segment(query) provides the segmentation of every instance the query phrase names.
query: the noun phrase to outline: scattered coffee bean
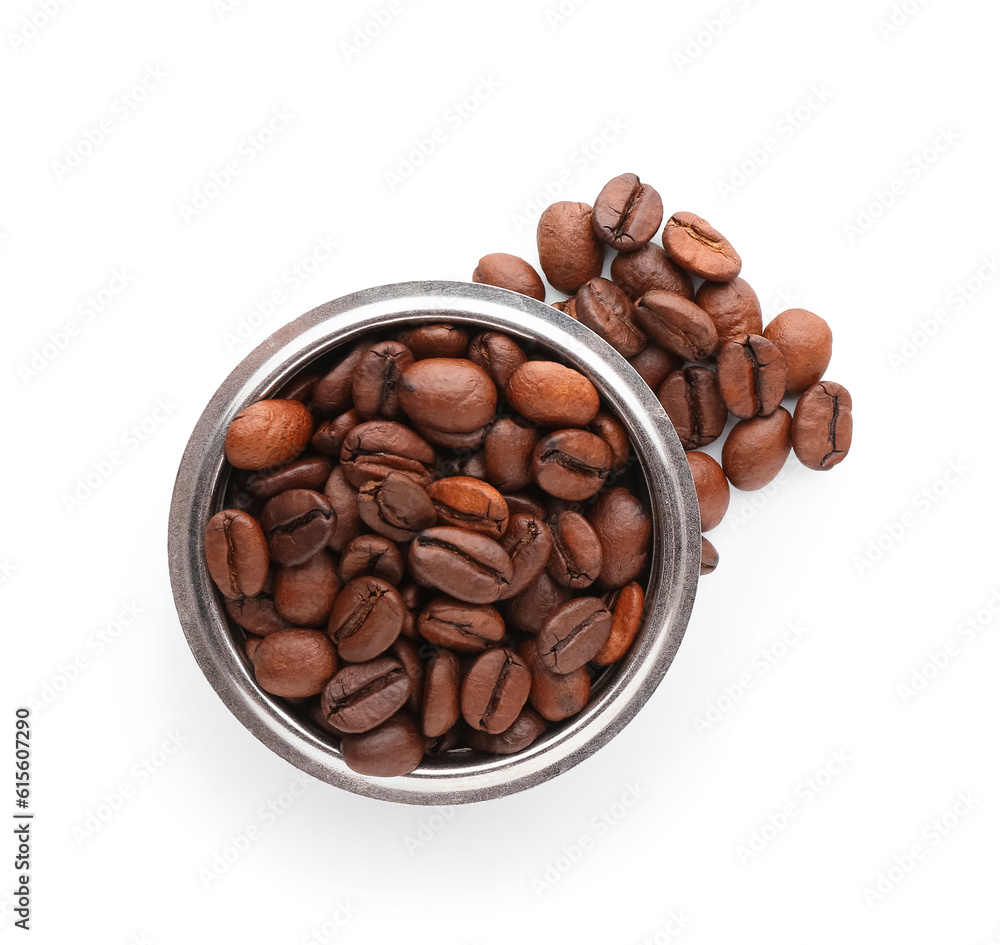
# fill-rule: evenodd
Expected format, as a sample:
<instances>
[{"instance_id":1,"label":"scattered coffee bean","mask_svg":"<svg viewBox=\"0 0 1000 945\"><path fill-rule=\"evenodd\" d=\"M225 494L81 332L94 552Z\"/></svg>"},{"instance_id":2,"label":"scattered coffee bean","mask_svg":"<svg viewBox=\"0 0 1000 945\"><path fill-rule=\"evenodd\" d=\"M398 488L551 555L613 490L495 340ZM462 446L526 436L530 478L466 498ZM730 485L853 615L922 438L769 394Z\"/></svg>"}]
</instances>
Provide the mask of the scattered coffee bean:
<instances>
[{"instance_id":1,"label":"scattered coffee bean","mask_svg":"<svg viewBox=\"0 0 1000 945\"><path fill-rule=\"evenodd\" d=\"M365 576L377 577L395 586L399 585L405 575L405 564L399 548L396 543L384 536L368 534L362 534L351 540L344 549L340 560L339 575L341 582L346 583L358 577Z\"/></svg>"},{"instance_id":2,"label":"scattered coffee bean","mask_svg":"<svg viewBox=\"0 0 1000 945\"><path fill-rule=\"evenodd\" d=\"M554 673L538 656L538 640L528 638L517 650L531 671L531 687L529 693L529 704L543 719L554 722L561 721L575 715L585 707L590 697L591 681L585 665L567 673Z\"/></svg>"},{"instance_id":3,"label":"scattered coffee bean","mask_svg":"<svg viewBox=\"0 0 1000 945\"><path fill-rule=\"evenodd\" d=\"M469 336L466 330L457 326L448 324L427 324L400 332L396 340L405 345L417 360L432 358L463 358L469 343Z\"/></svg>"},{"instance_id":4,"label":"scattered coffee bean","mask_svg":"<svg viewBox=\"0 0 1000 945\"><path fill-rule=\"evenodd\" d=\"M695 303L706 312L715 324L720 344L724 343L733 338L748 334L758 335L762 334L762 311L757 295L748 283L738 276L731 281L722 283L704 282L695 296Z\"/></svg>"},{"instance_id":5,"label":"scattered coffee bean","mask_svg":"<svg viewBox=\"0 0 1000 945\"><path fill-rule=\"evenodd\" d=\"M513 576L502 598L509 598L521 593L545 568L552 552L552 533L542 519L531 513L520 512L511 516L506 530L501 540L501 545L508 554L512 562Z\"/></svg>"},{"instance_id":6,"label":"scattered coffee bean","mask_svg":"<svg viewBox=\"0 0 1000 945\"><path fill-rule=\"evenodd\" d=\"M700 573L703 576L712 573L718 565L719 559L719 553L711 542L702 535L702 547Z\"/></svg>"},{"instance_id":7,"label":"scattered coffee bean","mask_svg":"<svg viewBox=\"0 0 1000 945\"><path fill-rule=\"evenodd\" d=\"M603 267L605 244L597 238L593 230L591 205L561 201L549 205L540 216L537 228L537 245L541 267L550 284L558 290L571 295L590 279L600 275Z\"/></svg>"},{"instance_id":8,"label":"scattered coffee bean","mask_svg":"<svg viewBox=\"0 0 1000 945\"><path fill-rule=\"evenodd\" d=\"M487 372L493 380L499 391L504 392L514 372L527 361L527 356L520 346L507 335L497 332L485 332L475 336L469 346L469 359Z\"/></svg>"},{"instance_id":9,"label":"scattered coffee bean","mask_svg":"<svg viewBox=\"0 0 1000 945\"><path fill-rule=\"evenodd\" d=\"M611 265L611 279L634 301L650 290L658 289L681 295L693 301L695 295L691 278L682 268L675 264L661 247L649 243L636 251L618 253Z\"/></svg>"},{"instance_id":10,"label":"scattered coffee bean","mask_svg":"<svg viewBox=\"0 0 1000 945\"><path fill-rule=\"evenodd\" d=\"M791 450L791 437L792 417L785 408L780 407L771 414L742 420L730 431L722 450L722 466L729 480L736 488L746 491L761 489L773 480L781 470Z\"/></svg>"},{"instance_id":11,"label":"scattered coffee bean","mask_svg":"<svg viewBox=\"0 0 1000 945\"><path fill-rule=\"evenodd\" d=\"M272 472L259 472L250 477L247 482L247 490L254 498L266 500L284 491L299 488L321 491L332 472L332 463L326 456L307 458L295 461Z\"/></svg>"},{"instance_id":12,"label":"scattered coffee bean","mask_svg":"<svg viewBox=\"0 0 1000 945\"><path fill-rule=\"evenodd\" d=\"M701 528L703 532L713 529L722 521L729 506L730 496L729 483L723 470L717 461L707 454L699 451L690 451L686 455L692 473L699 502L701 518Z\"/></svg>"},{"instance_id":13,"label":"scattered coffee bean","mask_svg":"<svg viewBox=\"0 0 1000 945\"><path fill-rule=\"evenodd\" d=\"M718 344L718 335L714 324L709 316L693 302L679 295L661 290L650 290L636 302L635 313L636 320L654 342L687 360L697 361L714 353Z\"/></svg>"},{"instance_id":14,"label":"scattered coffee bean","mask_svg":"<svg viewBox=\"0 0 1000 945\"><path fill-rule=\"evenodd\" d=\"M430 358L416 362L403 373L398 388L400 404L407 415L415 424L443 433L468 433L479 430L493 417L497 402L497 389L491 378L481 367L469 360L452 358Z\"/></svg>"},{"instance_id":15,"label":"scattered coffee bean","mask_svg":"<svg viewBox=\"0 0 1000 945\"><path fill-rule=\"evenodd\" d=\"M781 313L766 326L762 334L780 350L785 359L787 374L786 388L789 394L798 394L820 381L828 366L832 355L832 333L826 321L813 313L803 309L790 309Z\"/></svg>"},{"instance_id":16,"label":"scattered coffee bean","mask_svg":"<svg viewBox=\"0 0 1000 945\"><path fill-rule=\"evenodd\" d=\"M850 448L853 433L852 400L846 388L836 382L822 381L806 389L797 403L793 417L791 429L792 446L798 459L810 469L827 470L840 463L846 456Z\"/></svg>"},{"instance_id":17,"label":"scattered coffee bean","mask_svg":"<svg viewBox=\"0 0 1000 945\"><path fill-rule=\"evenodd\" d=\"M618 176L605 185L594 204L592 215L592 223L595 235L614 249L628 252L636 250L647 244L657 234L663 215L663 206L659 193L647 184L642 184L635 174L628 173Z\"/></svg>"},{"instance_id":18,"label":"scattered coffee bean","mask_svg":"<svg viewBox=\"0 0 1000 945\"><path fill-rule=\"evenodd\" d=\"M531 265L519 257L503 253L493 253L482 257L473 275L473 282L487 284L515 291L541 301L545 300L545 289L542 279Z\"/></svg>"},{"instance_id":19,"label":"scattered coffee bean","mask_svg":"<svg viewBox=\"0 0 1000 945\"><path fill-rule=\"evenodd\" d=\"M623 658L631 646L641 626L644 608L645 597L641 586L634 581L605 595L605 605L612 614L612 625L611 632L606 643L593 659L594 664L601 666L610 665Z\"/></svg>"},{"instance_id":20,"label":"scattered coffee bean","mask_svg":"<svg viewBox=\"0 0 1000 945\"><path fill-rule=\"evenodd\" d=\"M525 706L511 725L502 732L492 735L485 732L473 730L469 735L469 746L475 750L492 754L513 754L525 750L544 733L548 727L544 719L529 706Z\"/></svg>"},{"instance_id":21,"label":"scattered coffee bean","mask_svg":"<svg viewBox=\"0 0 1000 945\"><path fill-rule=\"evenodd\" d=\"M363 775L381 777L392 777L404 775L412 771L419 765L427 745L427 741L410 715L403 710L372 730L358 734L344 734L341 740L341 747L345 763L353 770Z\"/></svg>"},{"instance_id":22,"label":"scattered coffee bean","mask_svg":"<svg viewBox=\"0 0 1000 945\"><path fill-rule=\"evenodd\" d=\"M502 492L522 489L532 483L531 462L534 449L540 437L537 429L526 420L516 416L512 418L500 418L491 425L484 442L485 460L485 479Z\"/></svg>"},{"instance_id":23,"label":"scattered coffee bean","mask_svg":"<svg viewBox=\"0 0 1000 945\"><path fill-rule=\"evenodd\" d=\"M699 365L690 365L685 368L671 373L657 391L657 398L666 411L685 450L698 449L714 441L723 433L729 413L720 389L717 374L710 368Z\"/></svg>"},{"instance_id":24,"label":"scattered coffee bean","mask_svg":"<svg viewBox=\"0 0 1000 945\"><path fill-rule=\"evenodd\" d=\"M695 275L713 282L727 282L737 277L742 267L742 261L726 238L701 217L689 212L679 212L671 216L664 229L662 239L665 250L673 261Z\"/></svg>"},{"instance_id":25,"label":"scattered coffee bean","mask_svg":"<svg viewBox=\"0 0 1000 945\"><path fill-rule=\"evenodd\" d=\"M603 562L598 577L599 584L606 588L619 588L636 580L647 566L652 541L652 520L648 507L628 489L620 486L604 490L587 512L587 518L603 550Z\"/></svg>"},{"instance_id":26,"label":"scattered coffee bean","mask_svg":"<svg viewBox=\"0 0 1000 945\"><path fill-rule=\"evenodd\" d=\"M729 410L734 416L744 419L760 415L768 415L778 407L785 393L786 371L784 359L778 348L761 335L742 335L725 343L719 351L717 370L720 390Z\"/></svg>"},{"instance_id":27,"label":"scattered coffee bean","mask_svg":"<svg viewBox=\"0 0 1000 945\"><path fill-rule=\"evenodd\" d=\"M437 519L442 525L453 525L498 539L505 533L508 523L508 510L506 502L498 490L487 483L469 476L452 476L437 480L428 486L425 494L431 503Z\"/></svg>"},{"instance_id":28,"label":"scattered coffee bean","mask_svg":"<svg viewBox=\"0 0 1000 945\"><path fill-rule=\"evenodd\" d=\"M415 362L414 355L406 345L396 341L386 341L374 344L363 353L354 372L352 391L355 411L360 420L387 419L397 419L400 412L398 387L402 373Z\"/></svg>"},{"instance_id":29,"label":"scattered coffee bean","mask_svg":"<svg viewBox=\"0 0 1000 945\"><path fill-rule=\"evenodd\" d=\"M431 480L431 471L435 458L433 447L424 439L404 425L396 422L375 420L357 424L346 437L341 453L341 467L348 482L358 489L371 479L383 479L392 471L404 472L425 487Z\"/></svg>"},{"instance_id":30,"label":"scattered coffee bean","mask_svg":"<svg viewBox=\"0 0 1000 945\"><path fill-rule=\"evenodd\" d=\"M391 472L383 480L371 480L363 485L358 493L358 510L361 520L378 534L399 542L410 541L417 532L434 524L437 517L435 507L427 493L415 480L401 472Z\"/></svg>"},{"instance_id":31,"label":"scattered coffee bean","mask_svg":"<svg viewBox=\"0 0 1000 945\"><path fill-rule=\"evenodd\" d=\"M550 434L539 441L532 454L532 478L539 487L552 496L574 501L590 498L602 488L611 470L612 458L611 449L605 441L595 434L579 429L566 429Z\"/></svg>"},{"instance_id":32,"label":"scattered coffee bean","mask_svg":"<svg viewBox=\"0 0 1000 945\"><path fill-rule=\"evenodd\" d=\"M499 543L480 533L449 526L438 526L421 531L411 543L409 553L409 569L418 582L470 603L491 603L501 598L512 580L513 568L510 558Z\"/></svg>"},{"instance_id":33,"label":"scattered coffee bean","mask_svg":"<svg viewBox=\"0 0 1000 945\"><path fill-rule=\"evenodd\" d=\"M275 577L274 602L277 612L292 625L304 628L325 627L340 585L337 577L335 561L328 551L321 550L301 564L280 567Z\"/></svg>"},{"instance_id":34,"label":"scattered coffee bean","mask_svg":"<svg viewBox=\"0 0 1000 945\"><path fill-rule=\"evenodd\" d=\"M632 300L613 282L596 276L581 287L575 297L575 313L577 319L606 341L626 358L634 356L646 345L647 339L645 332L634 322Z\"/></svg>"},{"instance_id":35,"label":"scattered coffee bean","mask_svg":"<svg viewBox=\"0 0 1000 945\"><path fill-rule=\"evenodd\" d=\"M566 510L557 513L547 522L552 538L552 549L547 564L550 575L560 584L575 589L587 588L598 579L604 565L604 553L600 539L594 529L584 516L576 512Z\"/></svg>"}]
</instances>

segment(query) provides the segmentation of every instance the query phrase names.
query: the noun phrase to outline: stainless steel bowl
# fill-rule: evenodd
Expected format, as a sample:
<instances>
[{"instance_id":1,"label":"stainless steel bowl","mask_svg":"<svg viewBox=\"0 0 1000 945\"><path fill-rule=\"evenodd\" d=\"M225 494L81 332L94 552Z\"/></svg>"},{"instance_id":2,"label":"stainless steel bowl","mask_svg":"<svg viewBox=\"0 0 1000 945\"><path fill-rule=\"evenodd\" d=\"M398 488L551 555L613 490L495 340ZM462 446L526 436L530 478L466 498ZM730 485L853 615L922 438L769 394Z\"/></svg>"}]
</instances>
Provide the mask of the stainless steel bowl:
<instances>
[{"instance_id":1,"label":"stainless steel bowl","mask_svg":"<svg viewBox=\"0 0 1000 945\"><path fill-rule=\"evenodd\" d=\"M196 661L225 704L258 739L292 764L323 781L364 796L413 804L454 804L483 800L517 792L544 781L584 760L620 731L648 699L668 669L684 633L696 593L701 554L699 509L691 475L680 443L665 412L641 378L619 354L587 328L549 306L513 292L485 285L445 282L411 282L368 289L322 305L275 332L240 363L219 388L198 421L181 460L171 503L168 542L170 575L177 613ZM242 632L231 628L204 563L203 532L209 517L221 508L229 476L223 448L225 432L232 419L251 402L270 396L311 362L364 333L408 323L445 321L539 342L593 380L604 401L627 426L651 495L654 540L643 628L625 659L605 672L594 687L591 703L577 716L558 725L529 748L512 756L487 757L469 752L451 753L426 760L408 776L375 779L348 769L337 748L258 687L242 650Z\"/></svg>"}]
</instances>

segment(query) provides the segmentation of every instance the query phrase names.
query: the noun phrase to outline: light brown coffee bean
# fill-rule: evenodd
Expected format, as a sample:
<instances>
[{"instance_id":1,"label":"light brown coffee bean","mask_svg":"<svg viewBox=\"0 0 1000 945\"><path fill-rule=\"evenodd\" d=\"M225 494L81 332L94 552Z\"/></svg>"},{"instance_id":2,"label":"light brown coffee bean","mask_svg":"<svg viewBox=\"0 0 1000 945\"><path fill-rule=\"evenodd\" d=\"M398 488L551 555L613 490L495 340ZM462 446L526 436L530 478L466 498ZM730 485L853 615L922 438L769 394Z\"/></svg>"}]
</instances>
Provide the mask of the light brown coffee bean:
<instances>
[{"instance_id":1,"label":"light brown coffee bean","mask_svg":"<svg viewBox=\"0 0 1000 945\"><path fill-rule=\"evenodd\" d=\"M789 394L800 393L820 381L829 364L832 354L832 333L827 322L818 315L803 309L790 309L781 313L766 326L762 335L777 346L785 358L787 373L786 389Z\"/></svg>"},{"instance_id":2,"label":"light brown coffee bean","mask_svg":"<svg viewBox=\"0 0 1000 945\"><path fill-rule=\"evenodd\" d=\"M572 295L588 280L601 274L606 246L594 234L592 223L592 209L589 204L560 201L549 205L541 214L537 228L537 245L541 267L550 284L559 291Z\"/></svg>"},{"instance_id":3,"label":"light brown coffee bean","mask_svg":"<svg viewBox=\"0 0 1000 945\"><path fill-rule=\"evenodd\" d=\"M256 681L261 688L273 695L288 698L306 697L319 693L337 670L337 658L330 641L322 631L303 629L290 629L264 637L254 651L253 659Z\"/></svg>"},{"instance_id":4,"label":"light brown coffee bean","mask_svg":"<svg viewBox=\"0 0 1000 945\"><path fill-rule=\"evenodd\" d=\"M623 289L631 299L636 300L648 291L655 289L665 290L693 300L695 295L691 278L684 270L673 262L661 247L648 243L637 251L618 253L611 265L611 277L613 282Z\"/></svg>"},{"instance_id":5,"label":"light brown coffee bean","mask_svg":"<svg viewBox=\"0 0 1000 945\"><path fill-rule=\"evenodd\" d=\"M272 574L269 574L262 590L257 596L234 598L224 597L223 602L225 609L234 622L249 633L261 637L290 628L292 624L279 614L274 603L274 582Z\"/></svg>"},{"instance_id":6,"label":"light brown coffee bean","mask_svg":"<svg viewBox=\"0 0 1000 945\"><path fill-rule=\"evenodd\" d=\"M846 388L832 381L821 381L804 391L797 404L793 417L791 431L792 446L798 459L807 467L818 470L827 470L842 462L850 449L853 431L852 400Z\"/></svg>"},{"instance_id":7,"label":"light brown coffee bean","mask_svg":"<svg viewBox=\"0 0 1000 945\"><path fill-rule=\"evenodd\" d=\"M309 442L313 429L312 413L300 401L272 399L259 401L247 407L236 416L227 429L225 437L225 454L231 465L239 469L259 470L290 462L298 456Z\"/></svg>"},{"instance_id":8,"label":"light brown coffee bean","mask_svg":"<svg viewBox=\"0 0 1000 945\"><path fill-rule=\"evenodd\" d=\"M468 603L487 604L500 599L508 588L513 576L513 567L509 557L499 543L484 534L450 526L438 526L421 531L410 544L408 561L411 574L423 586L432 587Z\"/></svg>"},{"instance_id":9,"label":"light brown coffee bean","mask_svg":"<svg viewBox=\"0 0 1000 945\"><path fill-rule=\"evenodd\" d=\"M666 252L674 262L696 275L713 282L728 282L739 275L743 263L728 240L704 219L690 212L677 212L670 217L663 231L662 240Z\"/></svg>"},{"instance_id":10,"label":"light brown coffee bean","mask_svg":"<svg viewBox=\"0 0 1000 945\"><path fill-rule=\"evenodd\" d=\"M405 565L399 548L392 540L380 535L364 534L354 537L344 548L339 565L338 572L341 583L345 584L359 577L367 575L381 579L394 586L398 586L402 580L405 573Z\"/></svg>"},{"instance_id":11,"label":"light brown coffee bean","mask_svg":"<svg viewBox=\"0 0 1000 945\"><path fill-rule=\"evenodd\" d=\"M516 370L507 387L507 398L513 408L524 417L543 427L584 427L592 421L600 409L600 398L592 382L579 372L557 362L540 360L527 362Z\"/></svg>"},{"instance_id":12,"label":"light brown coffee bean","mask_svg":"<svg viewBox=\"0 0 1000 945\"><path fill-rule=\"evenodd\" d=\"M786 381L785 361L779 349L764 337L757 335L743 335L726 342L718 351L717 370L720 390L730 413L742 419L772 413L780 404L785 393Z\"/></svg>"},{"instance_id":13,"label":"light brown coffee bean","mask_svg":"<svg viewBox=\"0 0 1000 945\"><path fill-rule=\"evenodd\" d=\"M427 487L426 494L431 502L438 521L443 525L451 525L482 533L497 539L505 533L508 521L508 506L499 491L487 483L468 476L453 476L437 480Z\"/></svg>"},{"instance_id":14,"label":"light brown coffee bean","mask_svg":"<svg viewBox=\"0 0 1000 945\"><path fill-rule=\"evenodd\" d=\"M657 397L671 421L685 450L697 449L712 442L723 433L728 417L728 409L722 395L715 371L705 366L692 365L671 373L657 391Z\"/></svg>"},{"instance_id":15,"label":"light brown coffee bean","mask_svg":"<svg viewBox=\"0 0 1000 945\"><path fill-rule=\"evenodd\" d=\"M397 340L409 348L417 360L432 358L463 358L469 342L469 333L459 326L444 323L423 325L404 330L397 336Z\"/></svg>"},{"instance_id":16,"label":"light brown coffee bean","mask_svg":"<svg viewBox=\"0 0 1000 945\"><path fill-rule=\"evenodd\" d=\"M497 389L490 376L478 365L466 359L450 358L431 358L417 361L402 374L398 387L399 401L404 411L416 424L444 433L467 433L478 430L493 418L497 402Z\"/></svg>"},{"instance_id":17,"label":"light brown coffee bean","mask_svg":"<svg viewBox=\"0 0 1000 945\"><path fill-rule=\"evenodd\" d=\"M247 513L236 509L227 509L214 514L206 527L204 539L206 564L211 577L224 596L233 599L256 596L263 589L269 568L269 553L266 537L259 523Z\"/></svg>"},{"instance_id":18,"label":"light brown coffee bean","mask_svg":"<svg viewBox=\"0 0 1000 945\"><path fill-rule=\"evenodd\" d=\"M525 706L511 725L502 732L492 735L485 732L473 730L469 733L468 741L469 747L475 750L492 754L513 754L524 750L536 741L547 729L547 724L531 706Z\"/></svg>"},{"instance_id":19,"label":"light brown coffee bean","mask_svg":"<svg viewBox=\"0 0 1000 945\"><path fill-rule=\"evenodd\" d=\"M545 289L542 279L533 267L522 258L504 253L492 253L481 258L472 278L473 282L487 284L515 291L541 301L545 300Z\"/></svg>"},{"instance_id":20,"label":"light brown coffee bean","mask_svg":"<svg viewBox=\"0 0 1000 945\"><path fill-rule=\"evenodd\" d=\"M663 204L659 194L651 185L641 183L637 175L626 173L614 178L605 185L596 199L592 214L592 224L595 235L614 249L627 252L639 249L656 235L663 217Z\"/></svg>"},{"instance_id":21,"label":"light brown coffee bean","mask_svg":"<svg viewBox=\"0 0 1000 945\"><path fill-rule=\"evenodd\" d=\"M781 470L791 450L791 435L792 417L785 408L780 407L769 415L742 420L733 427L726 439L722 452L722 466L730 482L738 489L746 491L761 489L773 480Z\"/></svg>"},{"instance_id":22,"label":"light brown coffee bean","mask_svg":"<svg viewBox=\"0 0 1000 945\"><path fill-rule=\"evenodd\" d=\"M709 316L695 304L682 296L660 290L651 290L637 301L634 312L635 320L646 332L651 340L686 360L695 361L700 360L714 353L718 344L718 335L714 324Z\"/></svg>"},{"instance_id":23,"label":"light brown coffee bean","mask_svg":"<svg viewBox=\"0 0 1000 945\"><path fill-rule=\"evenodd\" d=\"M468 358L487 372L493 380L500 392L505 392L511 377L518 368L527 361L527 356L518 344L507 335L497 332L485 332L476 336L470 343L468 350Z\"/></svg>"},{"instance_id":24,"label":"light brown coffee bean","mask_svg":"<svg viewBox=\"0 0 1000 945\"><path fill-rule=\"evenodd\" d=\"M582 286L575 297L575 312L577 319L614 347L624 358L633 357L647 344L647 335L636 323L633 314L633 303L623 290L609 280L595 277Z\"/></svg>"},{"instance_id":25,"label":"light brown coffee bean","mask_svg":"<svg viewBox=\"0 0 1000 945\"><path fill-rule=\"evenodd\" d=\"M722 521L728 508L730 499L730 490L729 483L722 468L715 459L705 453L697 451L690 451L686 455L693 476L700 509L702 531L712 530Z\"/></svg>"},{"instance_id":26,"label":"light brown coffee bean","mask_svg":"<svg viewBox=\"0 0 1000 945\"><path fill-rule=\"evenodd\" d=\"M594 663L599 666L609 665L623 658L631 646L641 627L645 601L643 590L638 583L632 582L610 592L604 597L605 605L612 614L612 628L607 642L593 659Z\"/></svg>"},{"instance_id":27,"label":"light brown coffee bean","mask_svg":"<svg viewBox=\"0 0 1000 945\"><path fill-rule=\"evenodd\" d=\"M762 311L758 297L749 284L738 276L733 281L722 283L704 282L695 296L695 302L709 315L716 327L720 344L743 334L762 334Z\"/></svg>"}]
</instances>

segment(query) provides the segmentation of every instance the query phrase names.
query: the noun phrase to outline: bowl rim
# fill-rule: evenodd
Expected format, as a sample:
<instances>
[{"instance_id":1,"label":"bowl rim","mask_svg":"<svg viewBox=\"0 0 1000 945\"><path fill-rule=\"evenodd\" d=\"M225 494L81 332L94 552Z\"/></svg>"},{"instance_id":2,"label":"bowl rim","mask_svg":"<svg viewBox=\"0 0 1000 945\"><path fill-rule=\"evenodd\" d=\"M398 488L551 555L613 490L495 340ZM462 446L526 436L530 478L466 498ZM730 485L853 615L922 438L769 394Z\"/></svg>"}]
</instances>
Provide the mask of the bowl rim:
<instances>
[{"instance_id":1,"label":"bowl rim","mask_svg":"<svg viewBox=\"0 0 1000 945\"><path fill-rule=\"evenodd\" d=\"M593 331L551 306L509 290L476 283L421 281L379 286L355 292L315 307L274 332L241 360L215 392L196 423L180 461L172 495L168 525L168 562L175 607L190 649L206 678L232 713L261 742L302 771L352 793L388 801L427 805L468 803L511 794L543 782L583 761L621 731L650 697L668 670L688 625L700 575L701 539L699 507L691 473L682 447L664 408L633 367ZM338 750L258 687L218 603L218 593L208 574L203 555L203 528L218 504L228 475L223 448L225 431L236 414L250 403L273 394L306 364L368 333L416 322L462 324L538 341L594 381L603 400L626 426L646 478L653 520L653 549L643 630L608 682L583 711L517 754L491 757L463 752L422 763L413 773L385 779L362 775L348 768Z\"/></svg>"}]
</instances>

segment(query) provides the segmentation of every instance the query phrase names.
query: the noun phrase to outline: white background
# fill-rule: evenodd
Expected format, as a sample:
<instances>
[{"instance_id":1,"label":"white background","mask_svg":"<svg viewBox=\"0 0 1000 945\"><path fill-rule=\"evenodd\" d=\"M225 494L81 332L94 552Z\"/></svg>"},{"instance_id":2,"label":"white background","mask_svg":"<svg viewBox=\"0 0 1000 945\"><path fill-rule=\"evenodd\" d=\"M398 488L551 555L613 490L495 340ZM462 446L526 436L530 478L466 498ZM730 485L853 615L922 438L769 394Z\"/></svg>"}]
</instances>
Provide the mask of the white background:
<instances>
[{"instance_id":1,"label":"white background","mask_svg":"<svg viewBox=\"0 0 1000 945\"><path fill-rule=\"evenodd\" d=\"M997 287L997 5L978 0L851 0L829 5L782 0L569 2L482 4L445 0L350 3L185 0L158 6L115 0L65 2L49 17L41 0L7 0L0 15L3 137L0 203L6 504L0 546L4 613L3 724L12 732L15 706L33 703L33 932L39 942L510 942L829 942L983 944L1000 941L998 622L995 398ZM794 304L823 314L835 332L830 378L850 388L856 409L853 452L840 467L820 475L791 462L768 495L735 493L728 517L710 536L722 554L718 572L703 580L686 639L665 681L631 726L573 771L519 796L443 812L375 802L305 779L256 741L226 710L193 662L172 607L165 550L168 502L179 457L196 418L223 377L270 331L317 304L367 286L419 278L469 279L480 255L503 250L535 260L533 219L558 182L562 198L591 202L607 179L631 170L660 190L668 213L686 208L707 217L733 241L768 314ZM0 937L12 940L13 838L3 830ZM277 288L283 299L235 344L226 341ZM266 148L250 142L282 110L288 117ZM98 313L87 300L109 286L121 289ZM237 171L219 192L207 185L233 160ZM323 262L309 261L323 238L339 245ZM285 276L297 265L313 271L294 291ZM184 212L206 188L215 195L199 213Z\"/></svg>"}]
</instances>

